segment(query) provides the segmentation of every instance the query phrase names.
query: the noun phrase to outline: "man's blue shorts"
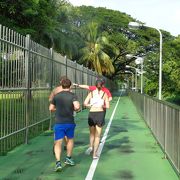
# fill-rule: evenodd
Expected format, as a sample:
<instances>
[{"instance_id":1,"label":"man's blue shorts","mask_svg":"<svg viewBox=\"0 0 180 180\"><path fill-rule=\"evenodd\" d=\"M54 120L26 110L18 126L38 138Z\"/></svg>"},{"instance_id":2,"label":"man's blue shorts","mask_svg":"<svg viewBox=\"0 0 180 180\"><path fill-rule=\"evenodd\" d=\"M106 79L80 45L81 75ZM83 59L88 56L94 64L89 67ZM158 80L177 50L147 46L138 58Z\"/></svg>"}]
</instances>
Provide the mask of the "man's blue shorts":
<instances>
[{"instance_id":1,"label":"man's blue shorts","mask_svg":"<svg viewBox=\"0 0 180 180\"><path fill-rule=\"evenodd\" d=\"M64 138L66 136L68 137L66 138L72 139L70 138L74 138L74 134L75 126L77 125L73 124L55 124L53 130L54 128L54 140L58 140Z\"/></svg>"}]
</instances>

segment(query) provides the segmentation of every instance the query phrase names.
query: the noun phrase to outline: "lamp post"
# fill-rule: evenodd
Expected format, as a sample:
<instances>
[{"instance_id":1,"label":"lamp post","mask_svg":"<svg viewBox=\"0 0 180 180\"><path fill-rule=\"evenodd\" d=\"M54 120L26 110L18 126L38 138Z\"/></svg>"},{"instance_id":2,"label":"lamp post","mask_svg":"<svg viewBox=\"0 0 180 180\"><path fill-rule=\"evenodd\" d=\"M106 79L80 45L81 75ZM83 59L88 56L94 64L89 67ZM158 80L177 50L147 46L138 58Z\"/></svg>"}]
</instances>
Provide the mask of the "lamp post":
<instances>
[{"instance_id":1,"label":"lamp post","mask_svg":"<svg viewBox=\"0 0 180 180\"><path fill-rule=\"evenodd\" d=\"M162 34L160 30L156 28L152 27L149 28L153 28L156 29L159 33L160 37L159 50L160 51L159 54L160 52L159 59L159 88L158 97L160 101L162 98ZM138 28L143 26L150 27L145 25L144 25L137 22L129 22L129 26L128 24L129 27L135 29L133 28L137 28L138 30Z\"/></svg>"},{"instance_id":2,"label":"lamp post","mask_svg":"<svg viewBox=\"0 0 180 180\"><path fill-rule=\"evenodd\" d=\"M129 73L132 74L132 89L133 91L134 81L134 74L130 71L125 71L125 73Z\"/></svg>"},{"instance_id":3,"label":"lamp post","mask_svg":"<svg viewBox=\"0 0 180 180\"><path fill-rule=\"evenodd\" d=\"M143 92L143 62L142 60L141 67L141 95Z\"/></svg>"},{"instance_id":4,"label":"lamp post","mask_svg":"<svg viewBox=\"0 0 180 180\"><path fill-rule=\"evenodd\" d=\"M135 91L137 91L137 75L138 69L132 66L126 65L127 68L130 68L135 69Z\"/></svg>"},{"instance_id":5,"label":"lamp post","mask_svg":"<svg viewBox=\"0 0 180 180\"><path fill-rule=\"evenodd\" d=\"M144 59L141 57L137 57L137 59L135 61L136 64L141 64L141 69L140 73L141 77L141 95L143 92L143 73L144 73L143 69L143 65Z\"/></svg>"},{"instance_id":6,"label":"lamp post","mask_svg":"<svg viewBox=\"0 0 180 180\"><path fill-rule=\"evenodd\" d=\"M123 80L128 83L125 84L125 88L129 87L129 80L127 79L125 79Z\"/></svg>"},{"instance_id":7,"label":"lamp post","mask_svg":"<svg viewBox=\"0 0 180 180\"><path fill-rule=\"evenodd\" d=\"M144 73L143 68L143 64L144 58L137 56L135 56L131 54L126 54L126 58L129 59L133 58L134 56L136 58L135 61L136 64L141 64L141 71L140 76L141 74L141 95L143 92L143 71Z\"/></svg>"}]
</instances>

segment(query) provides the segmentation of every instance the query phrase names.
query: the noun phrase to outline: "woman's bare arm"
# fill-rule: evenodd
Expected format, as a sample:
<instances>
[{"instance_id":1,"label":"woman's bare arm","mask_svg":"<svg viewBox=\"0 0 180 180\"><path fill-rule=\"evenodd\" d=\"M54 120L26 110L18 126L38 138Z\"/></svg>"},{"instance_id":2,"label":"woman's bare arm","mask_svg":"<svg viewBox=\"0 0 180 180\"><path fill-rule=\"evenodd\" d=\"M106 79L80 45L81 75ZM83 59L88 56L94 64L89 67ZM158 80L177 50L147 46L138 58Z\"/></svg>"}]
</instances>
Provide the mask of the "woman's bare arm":
<instances>
[{"instance_id":1,"label":"woman's bare arm","mask_svg":"<svg viewBox=\"0 0 180 180\"><path fill-rule=\"evenodd\" d=\"M84 106L87 107L91 107L90 103L91 93L89 93L86 98L84 102Z\"/></svg>"}]
</instances>

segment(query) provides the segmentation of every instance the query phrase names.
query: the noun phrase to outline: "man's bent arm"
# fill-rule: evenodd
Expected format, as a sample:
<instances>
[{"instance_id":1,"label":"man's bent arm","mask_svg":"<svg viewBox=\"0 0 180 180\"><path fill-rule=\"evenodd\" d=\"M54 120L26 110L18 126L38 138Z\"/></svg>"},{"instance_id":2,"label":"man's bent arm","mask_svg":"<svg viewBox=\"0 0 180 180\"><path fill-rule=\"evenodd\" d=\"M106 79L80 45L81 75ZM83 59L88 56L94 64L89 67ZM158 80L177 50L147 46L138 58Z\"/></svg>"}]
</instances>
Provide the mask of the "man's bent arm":
<instances>
[{"instance_id":1,"label":"man's bent arm","mask_svg":"<svg viewBox=\"0 0 180 180\"><path fill-rule=\"evenodd\" d=\"M49 111L54 112L56 111L55 105L51 104L49 106Z\"/></svg>"}]
</instances>

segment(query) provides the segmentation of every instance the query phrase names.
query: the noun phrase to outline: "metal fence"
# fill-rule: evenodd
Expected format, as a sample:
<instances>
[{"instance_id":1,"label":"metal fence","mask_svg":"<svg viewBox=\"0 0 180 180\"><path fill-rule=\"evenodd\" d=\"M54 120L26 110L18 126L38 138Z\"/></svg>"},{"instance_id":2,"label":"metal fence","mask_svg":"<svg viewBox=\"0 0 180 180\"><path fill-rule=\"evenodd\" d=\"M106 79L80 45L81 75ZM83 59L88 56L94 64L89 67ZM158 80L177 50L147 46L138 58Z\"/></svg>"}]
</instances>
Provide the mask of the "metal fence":
<instances>
[{"instance_id":1,"label":"metal fence","mask_svg":"<svg viewBox=\"0 0 180 180\"><path fill-rule=\"evenodd\" d=\"M4 26L0 25L0 155L6 154L10 150L16 146L23 143L27 143L28 139L38 135L49 128L50 124L50 115L48 109L49 104L48 97L52 89L59 84L59 77L63 75L68 76L71 81L81 84L87 84L89 85L94 84L97 74L94 72L64 57L50 49L44 47L31 40L29 35L23 36L12 30ZM77 95L82 104L87 92L86 90L78 89L72 89ZM112 86L111 82L107 79L107 85Z\"/></svg>"},{"instance_id":2,"label":"metal fence","mask_svg":"<svg viewBox=\"0 0 180 180\"><path fill-rule=\"evenodd\" d=\"M130 96L134 103L137 108L151 130L164 152L166 157L168 158L179 176L180 178L180 107L166 102L160 101L154 98L134 92L130 91Z\"/></svg>"}]
</instances>

